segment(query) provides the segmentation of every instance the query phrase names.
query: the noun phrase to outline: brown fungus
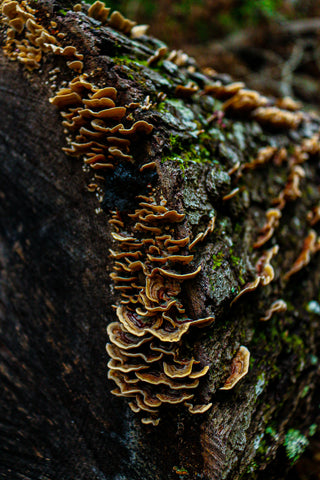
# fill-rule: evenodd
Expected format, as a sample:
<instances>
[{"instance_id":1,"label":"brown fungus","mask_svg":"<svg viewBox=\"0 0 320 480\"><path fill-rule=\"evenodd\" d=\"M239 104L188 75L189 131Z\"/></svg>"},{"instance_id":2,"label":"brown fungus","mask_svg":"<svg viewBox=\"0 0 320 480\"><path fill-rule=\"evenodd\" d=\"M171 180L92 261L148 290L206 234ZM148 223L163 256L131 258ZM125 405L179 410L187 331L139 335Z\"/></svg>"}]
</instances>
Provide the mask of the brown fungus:
<instances>
[{"instance_id":1,"label":"brown fungus","mask_svg":"<svg viewBox=\"0 0 320 480\"><path fill-rule=\"evenodd\" d=\"M110 11L110 8L105 8L105 3L100 1L95 1L90 7L88 11L88 16L89 16L104 23L106 22Z\"/></svg>"},{"instance_id":2,"label":"brown fungus","mask_svg":"<svg viewBox=\"0 0 320 480\"><path fill-rule=\"evenodd\" d=\"M316 205L318 206L313 207L311 211L309 211L307 215L307 219L312 227L320 221L320 205Z\"/></svg>"},{"instance_id":3,"label":"brown fungus","mask_svg":"<svg viewBox=\"0 0 320 480\"><path fill-rule=\"evenodd\" d=\"M163 58L167 53L168 52L168 48L166 47L160 47L155 53L155 54L150 57L149 58L147 62L149 67L150 66L157 64L159 61L163 59Z\"/></svg>"},{"instance_id":4,"label":"brown fungus","mask_svg":"<svg viewBox=\"0 0 320 480\"><path fill-rule=\"evenodd\" d=\"M254 111L252 115L255 120L264 125L273 127L277 129L297 129L303 118L303 114L300 112L292 112L281 109L277 107L269 107L261 106Z\"/></svg>"},{"instance_id":5,"label":"brown fungus","mask_svg":"<svg viewBox=\"0 0 320 480\"><path fill-rule=\"evenodd\" d=\"M219 390L229 390L233 388L248 372L249 368L250 354L249 350L244 346L240 346L240 347L236 355L233 359L231 365L231 375L227 379L224 385Z\"/></svg>"},{"instance_id":6,"label":"brown fungus","mask_svg":"<svg viewBox=\"0 0 320 480\"><path fill-rule=\"evenodd\" d=\"M283 276L284 280L289 280L290 277L299 271L304 267L309 264L311 259L311 255L317 251L317 235L314 230L310 230L309 234L304 240L302 250L300 254L289 271Z\"/></svg>"},{"instance_id":7,"label":"brown fungus","mask_svg":"<svg viewBox=\"0 0 320 480\"><path fill-rule=\"evenodd\" d=\"M259 236L257 240L253 245L254 248L259 248L263 245L271 238L273 234L275 229L279 225L279 221L282 215L280 210L276 208L272 208L267 210L266 215L267 222L265 224L261 229L259 233Z\"/></svg>"},{"instance_id":8,"label":"brown fungus","mask_svg":"<svg viewBox=\"0 0 320 480\"><path fill-rule=\"evenodd\" d=\"M152 197L140 196L139 206L134 213L128 215L133 223L128 232L123 231L123 221L115 211L109 223L117 230L112 235L118 246L118 253L111 251L115 260L114 270L111 276L122 296L116 311L119 325L117 330L114 325L111 330L110 345L107 349L112 359L109 363L109 368L117 374L109 374L110 379L115 380L119 389L114 392L116 395L135 396L132 406L134 410L159 408L146 398L142 399L141 394L133 391L124 375L134 375L139 381L137 387L142 392L153 391L157 401L174 404L183 402L193 397L186 391L196 389L201 379L207 372L209 367L192 358L180 359L178 354L182 337L189 331L190 327L203 327L215 321L213 317L194 319L188 318L179 296L182 282L193 278L200 272L201 266L188 273L181 270L193 260L193 255L186 255L184 251L190 238L173 238L174 227L169 230L171 234L167 234L167 226L180 223L185 216L168 207L164 198L158 202ZM129 248L140 251L140 257L135 259L129 257ZM126 344L130 338L144 339L149 339L139 346L139 340L134 340L132 347ZM211 232L214 227L214 220L211 220L205 233ZM140 368L144 361L147 369ZM153 340L149 344L150 335Z\"/></svg>"},{"instance_id":9,"label":"brown fungus","mask_svg":"<svg viewBox=\"0 0 320 480\"><path fill-rule=\"evenodd\" d=\"M274 313L279 312L283 312L287 310L287 304L284 300L280 299L271 304L270 308L269 308L264 316L260 318L260 321L266 321L270 320Z\"/></svg>"}]
</instances>

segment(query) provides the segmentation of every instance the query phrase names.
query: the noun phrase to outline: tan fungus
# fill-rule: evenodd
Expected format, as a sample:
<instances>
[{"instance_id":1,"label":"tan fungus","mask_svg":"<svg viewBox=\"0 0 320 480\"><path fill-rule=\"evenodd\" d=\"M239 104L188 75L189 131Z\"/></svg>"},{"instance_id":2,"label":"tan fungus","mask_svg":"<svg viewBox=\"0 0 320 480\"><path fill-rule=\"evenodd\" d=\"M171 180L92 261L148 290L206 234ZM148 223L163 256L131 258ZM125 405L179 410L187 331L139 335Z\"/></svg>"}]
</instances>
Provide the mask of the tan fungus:
<instances>
[{"instance_id":1,"label":"tan fungus","mask_svg":"<svg viewBox=\"0 0 320 480\"><path fill-rule=\"evenodd\" d=\"M219 390L229 390L233 388L248 372L249 368L250 354L249 350L244 346L241 346L235 357L233 359L231 365L231 375L227 379L224 385Z\"/></svg>"},{"instance_id":2,"label":"tan fungus","mask_svg":"<svg viewBox=\"0 0 320 480\"><path fill-rule=\"evenodd\" d=\"M274 313L279 312L283 312L287 310L287 304L284 300L280 299L271 304L270 308L267 311L265 315L265 316L260 318L260 321L266 321L270 320Z\"/></svg>"}]
</instances>

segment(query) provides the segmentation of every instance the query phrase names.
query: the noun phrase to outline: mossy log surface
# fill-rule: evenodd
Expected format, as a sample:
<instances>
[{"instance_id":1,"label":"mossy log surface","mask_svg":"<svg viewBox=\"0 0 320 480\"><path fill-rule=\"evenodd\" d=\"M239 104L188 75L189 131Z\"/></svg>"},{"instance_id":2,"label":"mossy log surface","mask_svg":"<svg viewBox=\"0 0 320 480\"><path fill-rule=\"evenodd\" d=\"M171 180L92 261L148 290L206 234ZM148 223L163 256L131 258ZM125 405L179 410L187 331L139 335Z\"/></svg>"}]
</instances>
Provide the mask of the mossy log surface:
<instances>
[{"instance_id":1,"label":"mossy log surface","mask_svg":"<svg viewBox=\"0 0 320 480\"><path fill-rule=\"evenodd\" d=\"M70 81L73 75L58 56L46 55L39 70L29 71L0 52L0 149L1 153L0 188L0 231L1 327L0 366L1 392L0 436L0 475L2 479L171 480L182 478L193 480L282 479L313 433L319 421L320 384L318 360L320 341L320 255L315 253L310 264L285 282L283 277L298 256L310 228L306 219L308 211L319 202L320 167L317 155L303 165L306 175L301 181L302 197L285 205L279 227L265 248L279 244L279 254L271 261L276 273L274 282L245 295L230 309L230 303L245 284L255 278L255 263L264 250L251 248L265 222L265 212L286 184L288 165L269 165L245 172L237 184L227 171L256 157L258 150L269 145L291 149L319 130L319 119L311 118L294 131L270 131L244 118L208 122L208 118L221 110L221 103L209 97L197 94L188 100L176 98L175 87L193 81L201 88L211 80L196 69L180 68L166 60L150 68L146 62L163 43L150 37L133 40L81 14L69 11L69 1L47 2L40 0L34 4L42 21L54 20L61 32L67 33L66 41L85 55L85 69L100 86L114 86L118 91L118 105L145 101L149 94L151 108L137 108L134 117L154 124L154 131L135 153L157 162L158 178L154 187L166 197L170 206L187 215L182 230L194 237L205 229L212 215L216 215L216 230L195 248L194 265L202 265L201 274L184 288L184 300L191 318L215 315L214 325L188 334L184 342L211 368L200 384L201 399L213 402L213 408L203 415L191 415L181 406L166 409L157 428L141 424L124 399L111 395L112 382L107 380L106 325L116 317L111 305L116 301L108 275L111 269L108 249L112 246L108 209L134 201L136 181L129 178L107 196L105 212L95 196L86 189L92 175L83 169L80 160L65 156L61 148L67 144L58 110L48 102L63 80ZM218 391L230 374L231 361L242 344L251 351L250 373L230 391ZM288 311L274 315L269 322L258 321L277 298L287 301ZM229 201L221 200L237 185L241 191ZM59 79L52 79L52 69L60 67ZM0 38L4 43L5 28L1 29Z\"/></svg>"}]
</instances>

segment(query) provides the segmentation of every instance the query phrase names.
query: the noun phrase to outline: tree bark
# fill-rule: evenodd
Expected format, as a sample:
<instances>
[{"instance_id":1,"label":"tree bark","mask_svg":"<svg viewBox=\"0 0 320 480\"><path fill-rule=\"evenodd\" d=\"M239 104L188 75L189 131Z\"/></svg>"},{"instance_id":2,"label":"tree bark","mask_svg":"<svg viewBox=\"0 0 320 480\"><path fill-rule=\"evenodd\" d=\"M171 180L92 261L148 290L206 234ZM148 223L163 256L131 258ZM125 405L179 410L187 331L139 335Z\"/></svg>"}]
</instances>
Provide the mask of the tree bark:
<instances>
[{"instance_id":1,"label":"tree bark","mask_svg":"<svg viewBox=\"0 0 320 480\"><path fill-rule=\"evenodd\" d=\"M301 197L286 203L279 226L265 250L278 243L280 252L272 261L276 278L267 286L246 294L230 307L237 293L257 276L254 265L265 249L252 249L271 203L286 185L289 168L286 162L279 166L270 163L243 173L237 185L229 171L239 162L244 166L263 146L285 147L289 151L319 131L319 119L307 115L297 130L266 129L247 117L210 117L222 104L200 93L212 80L199 71L191 58L182 68L167 60L148 66L147 61L163 44L147 35L135 40L79 13L67 10L71 2L38 0L34 5L43 24L54 21L59 31L67 34L64 45L73 44L84 56L85 71L101 86L114 86L118 91L117 106L140 102L133 115L136 120L146 120L155 127L151 135L134 147L136 156L157 162L157 179L151 178L157 195L162 192L171 208L187 213L179 232L194 237L205 229L212 215L216 216L215 231L194 249L193 266L202 265L201 273L183 288L183 301L192 319L215 315L213 326L187 334L186 346L211 369L200 383L199 396L214 406L204 415L192 415L179 405L164 410L158 427L143 425L127 404L127 400L111 395L112 382L107 380L106 325L116 319L112 305L117 299L109 279L112 266L108 248L115 248L110 235L109 209L135 210L135 177L115 191L109 183L103 211L96 197L86 189L93 172L83 171L81 162L61 152L67 143L57 108L48 102L62 83L75 77L58 56L44 55L40 68L30 71L0 52L1 143L0 204L1 346L0 350L1 406L0 426L1 444L0 473L5 479L105 479L109 480L238 479L282 479L303 449L319 420L319 292L320 269L319 254L315 252L310 263L286 282L283 277L297 259L310 228L306 213L319 202L319 155L311 155L303 166L306 176L300 180ZM230 391L219 391L230 374L231 363L241 344L251 351L250 373ZM268 323L259 321L273 301L282 298L287 302L288 311L274 315ZM185 85L191 80L199 86L199 92L190 98L177 98L176 85ZM237 196L223 202L223 197L239 185ZM52 79L54 68L59 67L58 79ZM0 37L5 42L5 26Z\"/></svg>"}]
</instances>

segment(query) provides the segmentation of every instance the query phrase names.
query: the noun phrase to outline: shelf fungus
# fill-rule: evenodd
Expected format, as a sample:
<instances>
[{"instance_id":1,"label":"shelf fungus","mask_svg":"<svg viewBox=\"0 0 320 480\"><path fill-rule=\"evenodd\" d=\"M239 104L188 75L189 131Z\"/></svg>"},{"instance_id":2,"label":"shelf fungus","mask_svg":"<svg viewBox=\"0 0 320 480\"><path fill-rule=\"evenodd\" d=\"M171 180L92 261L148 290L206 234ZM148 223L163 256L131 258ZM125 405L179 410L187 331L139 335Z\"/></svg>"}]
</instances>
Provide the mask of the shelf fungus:
<instances>
[{"instance_id":1,"label":"shelf fungus","mask_svg":"<svg viewBox=\"0 0 320 480\"><path fill-rule=\"evenodd\" d=\"M311 259L312 254L316 253L320 249L319 240L315 231L314 230L310 230L309 234L304 240L302 251L296 260L291 268L284 276L284 280L289 280L290 277L299 271L304 267L308 265Z\"/></svg>"},{"instance_id":2,"label":"shelf fungus","mask_svg":"<svg viewBox=\"0 0 320 480\"><path fill-rule=\"evenodd\" d=\"M213 232L215 227L215 222L216 218L215 216L211 218L205 231L198 234L195 238L188 246L189 250L191 250L200 242L204 241L208 235L209 235Z\"/></svg>"},{"instance_id":3,"label":"shelf fungus","mask_svg":"<svg viewBox=\"0 0 320 480\"><path fill-rule=\"evenodd\" d=\"M305 172L303 168L299 165L293 165L289 174L287 182L284 189L280 193L272 202L280 211L285 207L287 201L291 201L295 200L300 197L301 197L302 193L300 189L300 180L305 177Z\"/></svg>"},{"instance_id":4,"label":"shelf fungus","mask_svg":"<svg viewBox=\"0 0 320 480\"><path fill-rule=\"evenodd\" d=\"M267 164L275 155L278 149L276 147L268 146L267 147L261 148L258 152L257 156L253 161L245 163L242 167L241 165L241 172L245 170L251 170L256 168L259 166Z\"/></svg>"},{"instance_id":5,"label":"shelf fungus","mask_svg":"<svg viewBox=\"0 0 320 480\"><path fill-rule=\"evenodd\" d=\"M242 296L246 293L254 291L259 285L266 286L271 283L274 278L274 270L270 262L271 262L272 258L277 254L279 250L279 246L275 244L275 246L265 251L261 257L258 260L255 267L257 274L256 278L251 282L247 283L245 286L232 301L229 306L231 306Z\"/></svg>"},{"instance_id":6,"label":"shelf fungus","mask_svg":"<svg viewBox=\"0 0 320 480\"><path fill-rule=\"evenodd\" d=\"M287 310L287 304L284 300L280 299L271 304L270 308L267 311L264 316L260 318L260 321L266 321L270 320L274 313L279 312L283 312Z\"/></svg>"},{"instance_id":7,"label":"shelf fungus","mask_svg":"<svg viewBox=\"0 0 320 480\"><path fill-rule=\"evenodd\" d=\"M254 111L252 115L255 120L262 124L266 126L272 127L276 129L297 129L303 119L303 114L300 112L283 110L277 107L273 106L269 106L267 107L263 106L258 108Z\"/></svg>"},{"instance_id":8,"label":"shelf fungus","mask_svg":"<svg viewBox=\"0 0 320 480\"><path fill-rule=\"evenodd\" d=\"M250 357L250 353L248 349L244 346L240 346L240 347L236 355L233 359L231 365L231 374L227 379L224 385L219 390L229 390L233 388L248 372L249 368Z\"/></svg>"},{"instance_id":9,"label":"shelf fungus","mask_svg":"<svg viewBox=\"0 0 320 480\"><path fill-rule=\"evenodd\" d=\"M138 141L141 135L150 135L154 126L143 120L136 121L127 128L120 122L126 120L127 108L116 105L117 91L114 87L110 86L100 88L89 82L87 75L83 74L76 77L69 82L68 86L61 89L57 92L56 96L50 99L51 103L59 108L64 119L62 123L71 133L74 137L70 141L70 146L62 149L69 155L83 158L83 162L95 170L112 170L120 163L126 163L133 164L135 161L130 151L132 144ZM144 168L155 168L154 162L139 166L142 172Z\"/></svg>"},{"instance_id":10,"label":"shelf fungus","mask_svg":"<svg viewBox=\"0 0 320 480\"><path fill-rule=\"evenodd\" d=\"M204 94L209 95L219 100L224 101L232 97L245 87L244 83L240 82L235 82L230 84L224 85L219 81L213 84L207 85L204 88Z\"/></svg>"},{"instance_id":11,"label":"shelf fungus","mask_svg":"<svg viewBox=\"0 0 320 480\"><path fill-rule=\"evenodd\" d=\"M88 16L93 18L99 21L103 24L106 24L111 27L121 32L126 34L130 34L132 28L136 26L136 22L130 20L126 18L118 11L113 11L109 18L110 8L105 8L105 3L100 1L95 1L89 8L88 12Z\"/></svg>"},{"instance_id":12,"label":"shelf fungus","mask_svg":"<svg viewBox=\"0 0 320 480\"><path fill-rule=\"evenodd\" d=\"M16 60L23 64L28 70L39 69L42 59L43 53L50 53L67 57L67 64L69 68L81 72L83 67L83 55L77 52L76 48L72 46L62 47L57 39L51 34L40 24L36 20L36 11L29 6L27 2L21 2L9 0L4 0L1 4L1 10L3 21L7 26L6 37L6 42L4 48L5 54L12 60Z\"/></svg>"},{"instance_id":13,"label":"shelf fungus","mask_svg":"<svg viewBox=\"0 0 320 480\"><path fill-rule=\"evenodd\" d=\"M168 52L168 48L164 46L162 47L161 47L156 51L154 55L150 56L148 60L147 59L148 66L155 65L160 61L166 56Z\"/></svg>"},{"instance_id":14,"label":"shelf fungus","mask_svg":"<svg viewBox=\"0 0 320 480\"><path fill-rule=\"evenodd\" d=\"M265 224L261 229L259 233L259 236L257 240L253 245L254 248L259 248L263 245L271 238L273 234L275 229L278 227L280 219L282 215L280 210L276 208L272 208L267 210L266 215L267 222Z\"/></svg>"},{"instance_id":15,"label":"shelf fungus","mask_svg":"<svg viewBox=\"0 0 320 480\"><path fill-rule=\"evenodd\" d=\"M311 226L313 226L319 222L320 220L320 205L316 205L316 206L312 208L312 210L308 212L307 216L307 220L308 220Z\"/></svg>"},{"instance_id":16,"label":"shelf fungus","mask_svg":"<svg viewBox=\"0 0 320 480\"><path fill-rule=\"evenodd\" d=\"M199 88L194 82L190 82L186 85L177 85L175 89L175 95L181 98L189 98L196 93L199 89Z\"/></svg>"},{"instance_id":17,"label":"shelf fungus","mask_svg":"<svg viewBox=\"0 0 320 480\"><path fill-rule=\"evenodd\" d=\"M117 320L108 326L108 332L111 343L106 346L110 357L108 377L116 383L117 388L113 390L114 395L130 397L129 407L135 412L145 413L141 422L156 425L159 420L159 410L162 404L177 404L184 403L190 413L204 413L212 404L196 405L190 403L202 377L207 373L209 366L203 365L191 355L183 354L181 339L192 327L203 327L209 325L214 321L213 317L194 319L188 318L180 296L182 283L197 276L201 268L185 268L193 261L193 255L184 253L190 237L174 238L175 226L184 219L184 215L167 207L164 198L158 203L154 197L140 196L139 206L134 213L127 215L129 221L123 222L119 212L114 212L110 222L114 229L112 236L119 246L110 252L114 265L111 277L121 298L116 310ZM125 229L124 224L132 225Z\"/></svg>"},{"instance_id":18,"label":"shelf fungus","mask_svg":"<svg viewBox=\"0 0 320 480\"><path fill-rule=\"evenodd\" d=\"M246 89L239 89L234 95L223 103L222 107L225 112L229 114L250 114L259 107L265 106L269 104L269 99L255 91Z\"/></svg>"}]
</instances>

